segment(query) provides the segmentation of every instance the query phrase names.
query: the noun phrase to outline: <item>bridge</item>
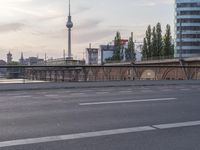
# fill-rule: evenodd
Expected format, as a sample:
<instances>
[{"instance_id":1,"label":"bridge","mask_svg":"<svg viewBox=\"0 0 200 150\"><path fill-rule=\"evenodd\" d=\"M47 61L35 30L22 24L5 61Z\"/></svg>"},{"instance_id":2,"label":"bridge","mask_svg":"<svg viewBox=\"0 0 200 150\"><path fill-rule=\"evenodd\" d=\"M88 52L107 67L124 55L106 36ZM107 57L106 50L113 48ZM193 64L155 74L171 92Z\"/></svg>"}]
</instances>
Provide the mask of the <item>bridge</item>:
<instances>
[{"instance_id":1,"label":"bridge","mask_svg":"<svg viewBox=\"0 0 200 150\"><path fill-rule=\"evenodd\" d=\"M124 81L116 82L112 81L108 82L66 82L70 81L121 80L145 79L154 80L173 78L176 79L199 79L200 66L198 60L172 60L164 60L161 62L151 61L138 63L108 64L100 66L1 66L12 73L16 70L23 70L19 75L34 80L45 80L54 82L49 82L22 84L1 84L0 89L1 104L0 107L0 130L0 150L25 150L29 149L40 150L55 150L59 149L78 150L86 150L90 149L101 150L105 149L122 150L143 149L154 150L159 148L163 150L176 149L178 148L199 149L200 127L199 109L200 103L199 99L200 85L200 80L174 81Z\"/></svg>"},{"instance_id":2,"label":"bridge","mask_svg":"<svg viewBox=\"0 0 200 150\"><path fill-rule=\"evenodd\" d=\"M27 79L34 80L53 81L57 82L80 81L96 81L129 80L200 80L200 58L188 58L183 60L176 59L156 60L139 62L133 63L129 62L121 63L113 63L101 65L102 66L96 65L91 65L69 66L30 66L25 69L25 75Z\"/></svg>"}]
</instances>

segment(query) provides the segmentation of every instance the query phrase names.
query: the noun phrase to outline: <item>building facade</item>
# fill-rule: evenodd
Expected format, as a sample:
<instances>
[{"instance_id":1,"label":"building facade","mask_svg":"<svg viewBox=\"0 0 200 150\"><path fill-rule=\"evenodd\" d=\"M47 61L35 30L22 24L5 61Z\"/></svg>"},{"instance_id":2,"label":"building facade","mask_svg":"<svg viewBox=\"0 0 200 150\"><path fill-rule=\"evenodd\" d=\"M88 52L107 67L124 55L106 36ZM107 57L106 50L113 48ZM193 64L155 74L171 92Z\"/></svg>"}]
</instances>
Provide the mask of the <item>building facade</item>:
<instances>
[{"instance_id":1,"label":"building facade","mask_svg":"<svg viewBox=\"0 0 200 150\"><path fill-rule=\"evenodd\" d=\"M100 45L99 49L98 50L98 64L101 65L105 63L106 63L107 59L111 58L113 56L114 50L114 45Z\"/></svg>"},{"instance_id":2,"label":"building facade","mask_svg":"<svg viewBox=\"0 0 200 150\"><path fill-rule=\"evenodd\" d=\"M98 63L98 48L86 48L86 64L93 65L97 65Z\"/></svg>"},{"instance_id":3,"label":"building facade","mask_svg":"<svg viewBox=\"0 0 200 150\"><path fill-rule=\"evenodd\" d=\"M176 40L175 45L175 57L181 57L179 58L186 57L200 56L200 0L175 0L176 4L175 5L176 12L175 10L175 28L176 26L175 33Z\"/></svg>"},{"instance_id":4,"label":"building facade","mask_svg":"<svg viewBox=\"0 0 200 150\"><path fill-rule=\"evenodd\" d=\"M12 55L10 52L7 54L7 64L11 64L12 62L12 58L13 60Z\"/></svg>"}]
</instances>

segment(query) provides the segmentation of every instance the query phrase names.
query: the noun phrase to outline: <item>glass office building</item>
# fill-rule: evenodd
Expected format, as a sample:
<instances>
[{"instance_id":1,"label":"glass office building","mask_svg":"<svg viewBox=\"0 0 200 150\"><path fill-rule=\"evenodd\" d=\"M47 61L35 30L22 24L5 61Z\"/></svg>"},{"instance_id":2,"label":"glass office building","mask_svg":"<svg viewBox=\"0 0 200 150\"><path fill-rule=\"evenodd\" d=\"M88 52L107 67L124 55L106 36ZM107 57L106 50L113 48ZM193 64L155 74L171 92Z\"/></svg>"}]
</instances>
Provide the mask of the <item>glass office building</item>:
<instances>
[{"instance_id":1,"label":"glass office building","mask_svg":"<svg viewBox=\"0 0 200 150\"><path fill-rule=\"evenodd\" d=\"M175 49L175 57L187 57L200 56L200 0L175 0L176 2L176 9L175 13L176 17L175 21L176 23L175 28L176 26L175 38L176 36Z\"/></svg>"}]
</instances>

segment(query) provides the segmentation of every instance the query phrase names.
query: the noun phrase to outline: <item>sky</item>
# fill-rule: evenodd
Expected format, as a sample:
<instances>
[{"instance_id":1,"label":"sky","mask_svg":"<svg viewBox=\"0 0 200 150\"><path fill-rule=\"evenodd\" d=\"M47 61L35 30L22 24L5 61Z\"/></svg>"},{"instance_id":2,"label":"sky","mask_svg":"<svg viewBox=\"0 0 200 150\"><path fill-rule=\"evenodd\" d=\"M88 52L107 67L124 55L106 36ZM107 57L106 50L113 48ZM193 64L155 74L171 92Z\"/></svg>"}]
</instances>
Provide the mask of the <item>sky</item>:
<instances>
[{"instance_id":1,"label":"sky","mask_svg":"<svg viewBox=\"0 0 200 150\"><path fill-rule=\"evenodd\" d=\"M93 47L97 47L101 44L109 44L114 38L116 31L120 31L122 38L128 38L133 31L134 35L134 40L142 41L146 29L149 24L154 25L158 22L161 22L163 29L169 23L172 27L173 32L174 14L174 0L99 0L71 0L72 10L72 20L74 24L74 28L72 30L72 51L74 58L83 58L85 49L91 42ZM65 26L68 14L68 0L0 0L0 59L5 59L8 52L11 51L15 60L18 60L22 52L24 53L24 57L34 56L38 56L43 59L46 51L48 58L59 58L63 57L63 49L67 49L67 28Z\"/></svg>"}]
</instances>

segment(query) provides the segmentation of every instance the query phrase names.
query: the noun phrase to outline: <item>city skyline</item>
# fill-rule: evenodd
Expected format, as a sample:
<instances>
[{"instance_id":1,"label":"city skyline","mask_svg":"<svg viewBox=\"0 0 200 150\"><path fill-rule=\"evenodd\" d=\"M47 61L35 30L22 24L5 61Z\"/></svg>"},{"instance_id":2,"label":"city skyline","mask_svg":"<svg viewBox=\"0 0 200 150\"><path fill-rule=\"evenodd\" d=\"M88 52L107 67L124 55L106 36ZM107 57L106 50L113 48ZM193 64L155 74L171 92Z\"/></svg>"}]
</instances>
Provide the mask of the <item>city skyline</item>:
<instances>
[{"instance_id":1,"label":"city skyline","mask_svg":"<svg viewBox=\"0 0 200 150\"><path fill-rule=\"evenodd\" d=\"M165 0L160 2L159 0L126 0L122 2L117 2L113 0L106 1L88 0L87 1L73 0L72 3L72 12L74 24L74 28L72 31L72 52L74 57L82 58L83 54L83 50L89 45L90 41L95 48L100 44L105 44L113 40L116 31L120 31L123 38L128 38L133 31L135 40L142 40L145 31L148 24L152 24L153 25L160 21L164 27L168 23L173 26L174 20L173 16L174 14L174 0ZM10 0L6 1L0 0L1 5L0 14L0 38L1 42L0 49L0 59L4 59L9 50L10 50L13 55L15 60L19 59L22 51L24 52L25 57L38 55L43 58L46 51L49 57L63 57L63 49L67 49L67 30L65 26L68 14L68 0L57 0L59 1L47 0L40 1L38 0Z\"/></svg>"}]
</instances>

